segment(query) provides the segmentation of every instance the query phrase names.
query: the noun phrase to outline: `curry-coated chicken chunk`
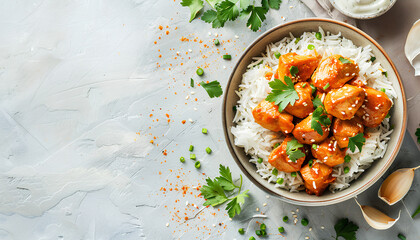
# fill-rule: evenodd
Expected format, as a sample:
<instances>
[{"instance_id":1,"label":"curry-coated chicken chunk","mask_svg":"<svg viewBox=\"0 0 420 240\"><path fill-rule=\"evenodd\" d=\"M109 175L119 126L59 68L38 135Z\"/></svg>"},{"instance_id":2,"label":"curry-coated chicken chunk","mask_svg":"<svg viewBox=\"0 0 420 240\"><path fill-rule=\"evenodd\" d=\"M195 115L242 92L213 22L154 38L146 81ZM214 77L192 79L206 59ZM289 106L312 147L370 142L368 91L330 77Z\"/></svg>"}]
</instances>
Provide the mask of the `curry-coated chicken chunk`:
<instances>
[{"instance_id":1,"label":"curry-coated chicken chunk","mask_svg":"<svg viewBox=\"0 0 420 240\"><path fill-rule=\"evenodd\" d=\"M312 84L316 87L321 91L328 92L329 90L342 87L346 82L353 78L357 76L359 72L359 68L357 64L352 60L348 58L345 58L340 55L332 55L321 60L320 64L312 76L311 79Z\"/></svg>"},{"instance_id":2,"label":"curry-coated chicken chunk","mask_svg":"<svg viewBox=\"0 0 420 240\"><path fill-rule=\"evenodd\" d=\"M324 103L326 111L333 116L343 120L351 119L355 115L358 110L363 104L365 98L365 94L363 88L359 87L352 86L352 85L347 84L342 87L338 89L333 89L326 95Z\"/></svg>"},{"instance_id":3,"label":"curry-coated chicken chunk","mask_svg":"<svg viewBox=\"0 0 420 240\"><path fill-rule=\"evenodd\" d=\"M332 168L324 164L318 162L314 162L311 168L307 163L300 171L300 172L304 180L305 189L308 194L314 194L319 196L323 193L330 183L335 181L335 177L332 177Z\"/></svg>"},{"instance_id":4,"label":"curry-coated chicken chunk","mask_svg":"<svg viewBox=\"0 0 420 240\"><path fill-rule=\"evenodd\" d=\"M333 167L340 164L344 163L344 158L346 154L344 148L344 150L340 149L335 138L331 137L332 138L328 138L318 145L315 146L311 148L311 150L313 157L314 157L330 167Z\"/></svg>"},{"instance_id":5,"label":"curry-coated chicken chunk","mask_svg":"<svg viewBox=\"0 0 420 240\"><path fill-rule=\"evenodd\" d=\"M278 106L271 102L264 100L254 108L252 112L255 122L265 128L276 132L280 131L286 134L291 133L294 127L293 120L293 116L289 114L284 112L280 113L278 110Z\"/></svg>"},{"instance_id":6,"label":"curry-coated chicken chunk","mask_svg":"<svg viewBox=\"0 0 420 240\"><path fill-rule=\"evenodd\" d=\"M318 134L317 130L312 129L311 126L312 115L310 115L304 119L296 125L292 133L295 138L301 143L304 144L308 144L319 143L323 141L328 137L330 130L330 128L322 125L322 135ZM328 115L328 119L332 120L332 116Z\"/></svg>"},{"instance_id":7,"label":"curry-coated chicken chunk","mask_svg":"<svg viewBox=\"0 0 420 240\"><path fill-rule=\"evenodd\" d=\"M286 152L287 144L288 142L292 140L292 138L288 137L282 142L282 144L273 150L270 155L268 159L268 162L278 170L280 171L287 172L295 172L300 170L302 165L305 160L305 156L302 157L293 162L290 159ZM303 147L298 149L303 152L304 153L305 153L305 149Z\"/></svg>"},{"instance_id":8,"label":"curry-coated chicken chunk","mask_svg":"<svg viewBox=\"0 0 420 240\"><path fill-rule=\"evenodd\" d=\"M368 87L364 87L365 95L365 99L363 104L358 110L356 114L357 116L361 117L363 125L367 127L375 127L379 126L384 119L388 113L392 105L391 101L384 92L376 90L372 88Z\"/></svg>"},{"instance_id":9,"label":"curry-coated chicken chunk","mask_svg":"<svg viewBox=\"0 0 420 240\"><path fill-rule=\"evenodd\" d=\"M300 99L296 100L293 106L289 104L285 109L286 112L290 114L299 118L304 118L308 116L312 111L313 113L312 93L312 89L308 83L304 82L299 82L294 86L299 98Z\"/></svg>"},{"instance_id":10,"label":"curry-coated chicken chunk","mask_svg":"<svg viewBox=\"0 0 420 240\"><path fill-rule=\"evenodd\" d=\"M319 56L315 54L307 55L299 55L295 53L287 53L279 57L279 62L277 74L278 79L283 80L285 75L291 78L293 82L305 81L309 79L315 70L318 65L319 61ZM292 74L291 72L292 69Z\"/></svg>"},{"instance_id":11,"label":"curry-coated chicken chunk","mask_svg":"<svg viewBox=\"0 0 420 240\"><path fill-rule=\"evenodd\" d=\"M348 147L349 139L351 137L353 137L358 134L364 132L364 127L360 118L356 116L355 117L349 120L343 120L336 118L333 123L333 135L336 139L339 147L344 148Z\"/></svg>"}]
</instances>

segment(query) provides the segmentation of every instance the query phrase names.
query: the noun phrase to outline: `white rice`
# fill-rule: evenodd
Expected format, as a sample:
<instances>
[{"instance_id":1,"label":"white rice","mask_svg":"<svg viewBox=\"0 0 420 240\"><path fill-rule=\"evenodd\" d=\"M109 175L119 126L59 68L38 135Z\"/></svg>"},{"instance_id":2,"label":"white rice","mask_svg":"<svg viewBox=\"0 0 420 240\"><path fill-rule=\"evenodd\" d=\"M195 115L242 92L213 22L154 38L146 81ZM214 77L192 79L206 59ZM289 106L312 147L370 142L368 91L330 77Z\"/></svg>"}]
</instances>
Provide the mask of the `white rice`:
<instances>
[{"instance_id":1,"label":"white rice","mask_svg":"<svg viewBox=\"0 0 420 240\"><path fill-rule=\"evenodd\" d=\"M316 32L305 32L295 44L296 39L292 34L278 42L267 46L266 51L261 57L255 57L253 62L248 66L248 70L243 75L242 82L237 93L240 99L237 103L237 111L233 121L236 125L230 130L235 137L235 145L243 147L246 153L251 156L250 161L256 165L257 171L264 179L275 184L275 187L283 188L293 192L304 189L302 177L292 177L290 173L286 173L279 171L277 176L271 173L273 167L267 161L274 144L283 142L284 134L273 132L262 127L253 120L252 111L270 92L270 88L264 74L277 69L278 61L274 55L275 51L283 54L294 52L302 55L308 53L307 45L312 44L321 56L337 54L353 59L358 65L360 70L359 74L368 86L379 90L383 87L391 101L397 96L391 82L382 73L381 64L376 60L373 64L370 60L373 56L371 46L357 47L349 40L342 37L340 33L334 35L319 28L319 32L323 35L320 41L315 36ZM329 189L332 193L337 190L342 190L350 186L350 182L359 177L375 160L383 157L386 151L389 138L392 131L387 117L378 128L365 128L370 136L366 141L361 153L357 150L353 153L348 149L347 154L353 159L348 163L344 163L333 167L333 175L337 180L330 185ZM285 181L280 185L275 182L282 177ZM343 168L348 166L350 171L345 174ZM263 158L262 164L257 162L258 158Z\"/></svg>"}]
</instances>

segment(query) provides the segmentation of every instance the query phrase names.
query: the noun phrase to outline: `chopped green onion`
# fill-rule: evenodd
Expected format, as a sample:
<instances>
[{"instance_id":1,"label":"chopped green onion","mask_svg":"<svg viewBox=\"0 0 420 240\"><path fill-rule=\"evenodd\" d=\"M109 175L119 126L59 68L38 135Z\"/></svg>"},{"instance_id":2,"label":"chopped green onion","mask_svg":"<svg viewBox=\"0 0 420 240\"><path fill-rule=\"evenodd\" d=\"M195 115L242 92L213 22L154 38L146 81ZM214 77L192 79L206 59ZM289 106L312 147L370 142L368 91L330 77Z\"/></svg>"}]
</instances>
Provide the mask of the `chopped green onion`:
<instances>
[{"instance_id":1,"label":"chopped green onion","mask_svg":"<svg viewBox=\"0 0 420 240\"><path fill-rule=\"evenodd\" d=\"M227 60L231 60L231 55L223 55L223 59Z\"/></svg>"},{"instance_id":2,"label":"chopped green onion","mask_svg":"<svg viewBox=\"0 0 420 240\"><path fill-rule=\"evenodd\" d=\"M276 143L274 146L274 148L278 148L276 147L280 146L280 143Z\"/></svg>"},{"instance_id":3,"label":"chopped green onion","mask_svg":"<svg viewBox=\"0 0 420 240\"><path fill-rule=\"evenodd\" d=\"M385 88L381 88L380 90L385 93L386 91L386 89Z\"/></svg>"},{"instance_id":4,"label":"chopped green onion","mask_svg":"<svg viewBox=\"0 0 420 240\"><path fill-rule=\"evenodd\" d=\"M261 234L262 236L266 236L267 235L266 230L261 230Z\"/></svg>"},{"instance_id":5,"label":"chopped green onion","mask_svg":"<svg viewBox=\"0 0 420 240\"><path fill-rule=\"evenodd\" d=\"M323 39L322 38L322 34L319 32L318 31L315 35L315 37L319 40Z\"/></svg>"},{"instance_id":6,"label":"chopped green onion","mask_svg":"<svg viewBox=\"0 0 420 240\"><path fill-rule=\"evenodd\" d=\"M296 177L297 176L297 172L292 172L291 175L292 177Z\"/></svg>"},{"instance_id":7,"label":"chopped green onion","mask_svg":"<svg viewBox=\"0 0 420 240\"><path fill-rule=\"evenodd\" d=\"M212 151L210 147L207 147L206 150L207 154L210 154Z\"/></svg>"},{"instance_id":8,"label":"chopped green onion","mask_svg":"<svg viewBox=\"0 0 420 240\"><path fill-rule=\"evenodd\" d=\"M239 231L238 232L242 235L246 232L243 230L245 229L241 228L237 230Z\"/></svg>"},{"instance_id":9,"label":"chopped green onion","mask_svg":"<svg viewBox=\"0 0 420 240\"><path fill-rule=\"evenodd\" d=\"M303 88L306 87L307 83L304 83L302 86Z\"/></svg>"},{"instance_id":10,"label":"chopped green onion","mask_svg":"<svg viewBox=\"0 0 420 240\"><path fill-rule=\"evenodd\" d=\"M284 222L288 222L288 216L284 216L283 219Z\"/></svg>"},{"instance_id":11,"label":"chopped green onion","mask_svg":"<svg viewBox=\"0 0 420 240\"><path fill-rule=\"evenodd\" d=\"M237 109L236 105L232 107L233 112L236 112L237 110Z\"/></svg>"},{"instance_id":12,"label":"chopped green onion","mask_svg":"<svg viewBox=\"0 0 420 240\"><path fill-rule=\"evenodd\" d=\"M330 86L330 84L328 83L322 88L325 90L329 88Z\"/></svg>"},{"instance_id":13,"label":"chopped green onion","mask_svg":"<svg viewBox=\"0 0 420 240\"><path fill-rule=\"evenodd\" d=\"M313 160L309 160L308 164L310 169L311 167L312 169L313 164Z\"/></svg>"},{"instance_id":14,"label":"chopped green onion","mask_svg":"<svg viewBox=\"0 0 420 240\"><path fill-rule=\"evenodd\" d=\"M185 158L184 157L180 157L180 162L184 163L185 162Z\"/></svg>"},{"instance_id":15,"label":"chopped green onion","mask_svg":"<svg viewBox=\"0 0 420 240\"><path fill-rule=\"evenodd\" d=\"M390 114L388 113L385 118L390 118Z\"/></svg>"},{"instance_id":16,"label":"chopped green onion","mask_svg":"<svg viewBox=\"0 0 420 240\"><path fill-rule=\"evenodd\" d=\"M278 60L281 55L279 52L275 52L274 55Z\"/></svg>"},{"instance_id":17,"label":"chopped green onion","mask_svg":"<svg viewBox=\"0 0 420 240\"><path fill-rule=\"evenodd\" d=\"M400 233L399 235L398 233L398 238L402 240L406 240L406 237L404 235Z\"/></svg>"},{"instance_id":18,"label":"chopped green onion","mask_svg":"<svg viewBox=\"0 0 420 240\"><path fill-rule=\"evenodd\" d=\"M309 222L308 219L304 218L301 220L301 224L304 226L307 226Z\"/></svg>"},{"instance_id":19,"label":"chopped green onion","mask_svg":"<svg viewBox=\"0 0 420 240\"><path fill-rule=\"evenodd\" d=\"M190 159L195 160L196 160L196 155L194 154L190 154Z\"/></svg>"},{"instance_id":20,"label":"chopped green onion","mask_svg":"<svg viewBox=\"0 0 420 240\"><path fill-rule=\"evenodd\" d=\"M264 162L263 161L263 159L262 158L258 158L257 162L260 163Z\"/></svg>"},{"instance_id":21,"label":"chopped green onion","mask_svg":"<svg viewBox=\"0 0 420 240\"><path fill-rule=\"evenodd\" d=\"M382 72L382 73L385 77L389 77L388 76L387 72Z\"/></svg>"},{"instance_id":22,"label":"chopped green onion","mask_svg":"<svg viewBox=\"0 0 420 240\"><path fill-rule=\"evenodd\" d=\"M204 72L202 68L198 68L196 71L197 75L201 76L205 73Z\"/></svg>"},{"instance_id":23,"label":"chopped green onion","mask_svg":"<svg viewBox=\"0 0 420 240\"><path fill-rule=\"evenodd\" d=\"M295 39L295 44L297 44L300 40L299 36L298 38Z\"/></svg>"},{"instance_id":24,"label":"chopped green onion","mask_svg":"<svg viewBox=\"0 0 420 240\"><path fill-rule=\"evenodd\" d=\"M189 150L191 153L194 149L194 146L192 145L190 145Z\"/></svg>"},{"instance_id":25,"label":"chopped green onion","mask_svg":"<svg viewBox=\"0 0 420 240\"><path fill-rule=\"evenodd\" d=\"M261 236L262 234L261 230L256 230L256 232L255 232L257 236Z\"/></svg>"},{"instance_id":26,"label":"chopped green onion","mask_svg":"<svg viewBox=\"0 0 420 240\"><path fill-rule=\"evenodd\" d=\"M203 128L202 131L203 134L207 134L208 130L205 128Z\"/></svg>"},{"instance_id":27,"label":"chopped green onion","mask_svg":"<svg viewBox=\"0 0 420 240\"><path fill-rule=\"evenodd\" d=\"M316 150L318 145L316 144L312 144L312 148L315 150Z\"/></svg>"},{"instance_id":28,"label":"chopped green onion","mask_svg":"<svg viewBox=\"0 0 420 240\"><path fill-rule=\"evenodd\" d=\"M251 240L256 240L255 237L252 236L248 239Z\"/></svg>"},{"instance_id":29,"label":"chopped green onion","mask_svg":"<svg viewBox=\"0 0 420 240\"><path fill-rule=\"evenodd\" d=\"M260 226L261 231L262 230L265 230L266 228L266 226L263 222Z\"/></svg>"},{"instance_id":30,"label":"chopped green onion","mask_svg":"<svg viewBox=\"0 0 420 240\"><path fill-rule=\"evenodd\" d=\"M214 42L215 46L218 46L220 43L218 39L215 39Z\"/></svg>"},{"instance_id":31,"label":"chopped green onion","mask_svg":"<svg viewBox=\"0 0 420 240\"><path fill-rule=\"evenodd\" d=\"M190 86L193 87L194 87L194 81L191 77L190 82Z\"/></svg>"},{"instance_id":32,"label":"chopped green onion","mask_svg":"<svg viewBox=\"0 0 420 240\"><path fill-rule=\"evenodd\" d=\"M316 90L316 87L312 84L310 84L312 90L312 94L314 94Z\"/></svg>"},{"instance_id":33,"label":"chopped green onion","mask_svg":"<svg viewBox=\"0 0 420 240\"><path fill-rule=\"evenodd\" d=\"M370 60L372 62L374 62L376 59L376 57L371 57Z\"/></svg>"},{"instance_id":34,"label":"chopped green onion","mask_svg":"<svg viewBox=\"0 0 420 240\"><path fill-rule=\"evenodd\" d=\"M348 173L350 171L349 167L345 167L344 169L344 173Z\"/></svg>"},{"instance_id":35,"label":"chopped green onion","mask_svg":"<svg viewBox=\"0 0 420 240\"><path fill-rule=\"evenodd\" d=\"M391 124L390 128L391 130L394 129L395 125L393 124Z\"/></svg>"},{"instance_id":36,"label":"chopped green onion","mask_svg":"<svg viewBox=\"0 0 420 240\"><path fill-rule=\"evenodd\" d=\"M296 77L296 75L299 71L299 69L295 66L291 66L289 70L291 75L294 77Z\"/></svg>"},{"instance_id":37,"label":"chopped green onion","mask_svg":"<svg viewBox=\"0 0 420 240\"><path fill-rule=\"evenodd\" d=\"M279 233L283 233L285 231L284 228L285 227L279 227L278 229Z\"/></svg>"},{"instance_id":38,"label":"chopped green onion","mask_svg":"<svg viewBox=\"0 0 420 240\"><path fill-rule=\"evenodd\" d=\"M273 168L272 173L273 175L277 176L278 174L278 170L275 168Z\"/></svg>"},{"instance_id":39,"label":"chopped green onion","mask_svg":"<svg viewBox=\"0 0 420 240\"><path fill-rule=\"evenodd\" d=\"M344 158L344 161L348 163L349 162L351 161L351 157L348 155L347 154Z\"/></svg>"},{"instance_id":40,"label":"chopped green onion","mask_svg":"<svg viewBox=\"0 0 420 240\"><path fill-rule=\"evenodd\" d=\"M200 161L196 161L195 164L195 168L199 169L201 166L201 165Z\"/></svg>"},{"instance_id":41,"label":"chopped green onion","mask_svg":"<svg viewBox=\"0 0 420 240\"><path fill-rule=\"evenodd\" d=\"M283 178L278 178L280 179L277 179L276 183L279 184L283 184L284 180Z\"/></svg>"},{"instance_id":42,"label":"chopped green onion","mask_svg":"<svg viewBox=\"0 0 420 240\"><path fill-rule=\"evenodd\" d=\"M309 44L307 48L310 50L312 50L316 47L314 45L310 44Z\"/></svg>"}]
</instances>

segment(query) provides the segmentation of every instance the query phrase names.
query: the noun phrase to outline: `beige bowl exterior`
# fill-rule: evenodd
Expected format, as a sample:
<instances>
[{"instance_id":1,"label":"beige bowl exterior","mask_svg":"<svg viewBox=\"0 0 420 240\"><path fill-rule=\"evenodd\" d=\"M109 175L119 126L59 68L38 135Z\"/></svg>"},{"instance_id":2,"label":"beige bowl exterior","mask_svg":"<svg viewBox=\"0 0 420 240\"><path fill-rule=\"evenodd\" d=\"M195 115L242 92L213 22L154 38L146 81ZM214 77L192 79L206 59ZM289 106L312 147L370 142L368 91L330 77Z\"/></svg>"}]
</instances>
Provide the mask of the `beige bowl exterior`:
<instances>
[{"instance_id":1,"label":"beige bowl exterior","mask_svg":"<svg viewBox=\"0 0 420 240\"><path fill-rule=\"evenodd\" d=\"M281 199L286 202L298 205L313 206L322 206L329 205L341 202L356 196L366 190L380 178L390 166L394 160L400 148L404 135L406 127L406 99L401 80L395 67L391 60L382 47L374 40L364 32L352 26L345 23L328 19L313 18L315 19L304 19L286 23L273 28L264 33L252 43L244 52L234 67L225 90L222 113L222 118L225 137L228 147L234 159L240 168L249 179L257 186L266 192ZM367 171L362 174L358 179L352 182L350 187L344 190L334 193L327 191L321 196L308 195L304 192L292 193L286 190L275 188L273 183L269 183L256 172L256 166L248 161L250 157L245 154L244 149L234 145L234 137L231 132L231 128L233 124L234 113L232 109L239 99L235 92L237 90L247 66L252 62L252 58L261 55L265 50L268 44L280 41L284 37L289 36L289 31L295 36L300 36L303 32L312 31L318 31L318 27L322 27L325 32L328 31L335 34L341 32L342 36L352 40L355 45L360 46L371 45L373 52L377 59L388 72L388 77L392 83L397 93L397 98L391 111L391 123L394 124L394 130L390 137L387 151L382 159L377 159Z\"/></svg>"}]
</instances>

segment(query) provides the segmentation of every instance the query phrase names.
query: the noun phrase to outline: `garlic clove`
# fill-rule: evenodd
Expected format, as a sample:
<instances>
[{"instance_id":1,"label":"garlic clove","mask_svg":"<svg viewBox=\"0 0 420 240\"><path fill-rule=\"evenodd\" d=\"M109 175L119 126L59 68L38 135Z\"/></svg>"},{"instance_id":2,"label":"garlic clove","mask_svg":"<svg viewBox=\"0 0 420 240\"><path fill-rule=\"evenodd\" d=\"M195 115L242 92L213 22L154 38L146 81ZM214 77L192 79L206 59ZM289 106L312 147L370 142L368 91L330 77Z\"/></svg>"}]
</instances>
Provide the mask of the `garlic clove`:
<instances>
[{"instance_id":1,"label":"garlic clove","mask_svg":"<svg viewBox=\"0 0 420 240\"><path fill-rule=\"evenodd\" d=\"M374 208L369 206L361 205L356 201L357 203L361 209L363 215L366 221L371 227L376 229L379 230L383 230L388 229L391 227L399 220L401 211L399 211L398 218L394 219L390 217L378 210Z\"/></svg>"},{"instance_id":2,"label":"garlic clove","mask_svg":"<svg viewBox=\"0 0 420 240\"><path fill-rule=\"evenodd\" d=\"M392 205L396 203L402 199L408 192L412 184L414 177L414 170L420 167L420 166L415 168L406 168L400 169L394 172L385 179L380 188L378 192L378 197L388 204Z\"/></svg>"},{"instance_id":3,"label":"garlic clove","mask_svg":"<svg viewBox=\"0 0 420 240\"><path fill-rule=\"evenodd\" d=\"M420 39L420 19L414 23L407 36L407 37L404 50L406 56L408 60L414 68L415 70L415 76L419 76L420 74L420 41L417 39Z\"/></svg>"}]
</instances>

